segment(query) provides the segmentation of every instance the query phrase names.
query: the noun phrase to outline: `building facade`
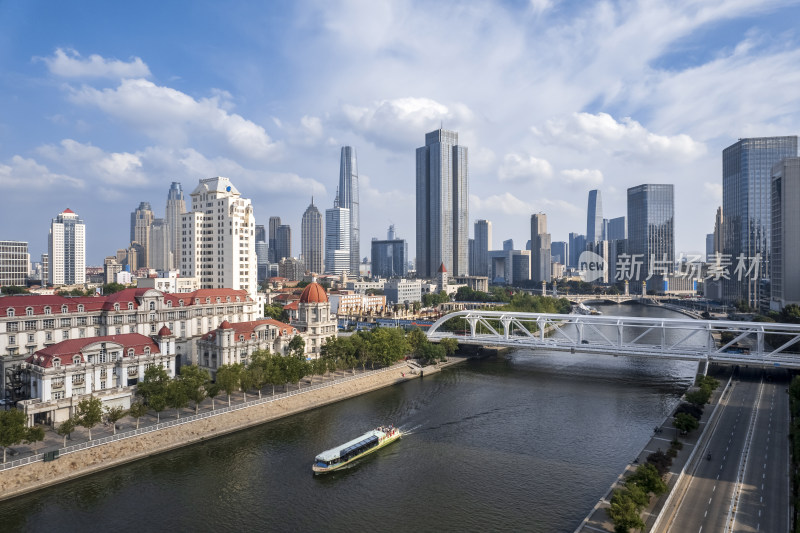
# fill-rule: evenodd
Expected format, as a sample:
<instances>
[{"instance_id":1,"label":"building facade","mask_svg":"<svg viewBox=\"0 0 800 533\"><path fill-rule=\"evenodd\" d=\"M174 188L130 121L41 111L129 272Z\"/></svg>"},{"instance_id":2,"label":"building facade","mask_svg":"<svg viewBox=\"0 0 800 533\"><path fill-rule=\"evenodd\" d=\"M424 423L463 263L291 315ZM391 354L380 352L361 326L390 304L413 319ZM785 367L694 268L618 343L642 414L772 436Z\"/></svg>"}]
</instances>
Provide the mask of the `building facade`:
<instances>
[{"instance_id":1,"label":"building facade","mask_svg":"<svg viewBox=\"0 0 800 533\"><path fill-rule=\"evenodd\" d=\"M492 223L488 220L481 219L474 222L474 243L473 247L474 253L474 258L470 258L472 268L469 275L476 276L488 276L489 268L489 252L492 248Z\"/></svg>"},{"instance_id":2,"label":"building facade","mask_svg":"<svg viewBox=\"0 0 800 533\"><path fill-rule=\"evenodd\" d=\"M587 218L587 227L586 236L587 242L596 242L604 239L603 224L603 214L601 194L599 190L590 190L588 195Z\"/></svg>"},{"instance_id":3,"label":"building facade","mask_svg":"<svg viewBox=\"0 0 800 533\"><path fill-rule=\"evenodd\" d=\"M168 242L169 250L171 254L170 263L167 269L179 268L181 253L181 217L186 211L186 204L182 188L180 182L172 182L168 194L165 212L165 218L168 234Z\"/></svg>"},{"instance_id":4,"label":"building facade","mask_svg":"<svg viewBox=\"0 0 800 533\"><path fill-rule=\"evenodd\" d=\"M85 257L85 224L71 209L67 209L52 220L48 239L49 281L50 285L81 285L86 282L85 273L86 268Z\"/></svg>"},{"instance_id":5,"label":"building facade","mask_svg":"<svg viewBox=\"0 0 800 533\"><path fill-rule=\"evenodd\" d=\"M433 278L440 264L444 263L449 272L461 276L468 274L468 173L468 148L458 145L458 134L453 131L441 129L425 134L425 145L416 150L416 275L423 278Z\"/></svg>"},{"instance_id":6,"label":"building facade","mask_svg":"<svg viewBox=\"0 0 800 533\"><path fill-rule=\"evenodd\" d=\"M779 311L788 304L800 304L800 254L800 157L784 158L772 167L771 190L771 299L770 306L772 310Z\"/></svg>"},{"instance_id":7,"label":"building facade","mask_svg":"<svg viewBox=\"0 0 800 533\"><path fill-rule=\"evenodd\" d=\"M408 272L408 247L407 243L404 239L384 240L373 239L371 242L371 261L372 277L390 278L395 277L405 277Z\"/></svg>"},{"instance_id":8,"label":"building facade","mask_svg":"<svg viewBox=\"0 0 800 533\"><path fill-rule=\"evenodd\" d=\"M610 241L627 239L627 231L626 216L609 219L606 240Z\"/></svg>"},{"instance_id":9,"label":"building facade","mask_svg":"<svg viewBox=\"0 0 800 533\"><path fill-rule=\"evenodd\" d=\"M294 336L298 334L297 329L292 326L273 319L262 319L262 320L232 323L227 321L222 322L218 327L202 336L198 341L198 366L209 371L212 379L216 378L217 371L221 365L241 364L246 365L251 361L253 353L257 351L266 350L274 354L285 355L289 343Z\"/></svg>"},{"instance_id":10,"label":"building facade","mask_svg":"<svg viewBox=\"0 0 800 533\"><path fill-rule=\"evenodd\" d=\"M323 273L323 223L321 213L313 203L313 199L303 215L301 225L301 258L307 269L313 273L318 274Z\"/></svg>"},{"instance_id":11,"label":"building facade","mask_svg":"<svg viewBox=\"0 0 800 533\"><path fill-rule=\"evenodd\" d=\"M631 273L630 281L640 283L650 277L654 284L657 276L671 274L674 269L675 248L674 241L674 184L644 184L627 189L628 245L628 252L636 261L641 260L641 268ZM648 291L652 284L648 282Z\"/></svg>"},{"instance_id":12,"label":"building facade","mask_svg":"<svg viewBox=\"0 0 800 533\"><path fill-rule=\"evenodd\" d=\"M25 287L30 269L30 257L28 251L28 243L21 241L0 241L0 286L14 286Z\"/></svg>"},{"instance_id":13,"label":"building facade","mask_svg":"<svg viewBox=\"0 0 800 533\"><path fill-rule=\"evenodd\" d=\"M531 272L530 279L536 282L550 282L552 277L551 272L551 237L547 230L547 219L546 214L541 213L531 215Z\"/></svg>"},{"instance_id":14,"label":"building facade","mask_svg":"<svg viewBox=\"0 0 800 533\"><path fill-rule=\"evenodd\" d=\"M292 234L290 225L282 225L284 224L278 226L276 230L275 245L275 262L279 262L284 259L292 258Z\"/></svg>"},{"instance_id":15,"label":"building facade","mask_svg":"<svg viewBox=\"0 0 800 533\"><path fill-rule=\"evenodd\" d=\"M247 291L254 300L257 289L257 260L255 252L255 219L251 201L242 197L227 177L216 177L201 180L198 186L191 194L192 211L182 215L181 272L185 277L198 277L201 288L227 288Z\"/></svg>"},{"instance_id":16,"label":"building facade","mask_svg":"<svg viewBox=\"0 0 800 533\"><path fill-rule=\"evenodd\" d=\"M349 209L339 206L337 197L334 203L334 207L326 210L325 231L325 274L340 274L347 271L358 277L358 270L351 272L350 235L350 214Z\"/></svg>"},{"instance_id":17,"label":"building facade","mask_svg":"<svg viewBox=\"0 0 800 533\"><path fill-rule=\"evenodd\" d=\"M281 219L277 216L273 216L269 218L268 233L269 261L269 263L277 263L280 259L277 255L277 231L279 226L281 226Z\"/></svg>"},{"instance_id":18,"label":"building facade","mask_svg":"<svg viewBox=\"0 0 800 533\"><path fill-rule=\"evenodd\" d=\"M349 210L349 218L350 235L349 239L350 261L349 272L358 275L361 260L360 253L360 212L358 171L356 150L348 145L341 148L340 165L340 171L338 195L339 206Z\"/></svg>"},{"instance_id":19,"label":"building facade","mask_svg":"<svg viewBox=\"0 0 800 533\"><path fill-rule=\"evenodd\" d=\"M416 302L421 302L422 296L422 284L420 280L410 280L399 278L395 278L386 281L384 288L384 293L386 297L387 304L410 304Z\"/></svg>"},{"instance_id":20,"label":"building facade","mask_svg":"<svg viewBox=\"0 0 800 533\"><path fill-rule=\"evenodd\" d=\"M151 227L155 217L149 202L141 202L139 206L135 211L131 213L132 225L131 232L132 236L131 243L135 242L141 245L143 252L143 256L140 260L138 267L150 267L150 243Z\"/></svg>"},{"instance_id":21,"label":"building facade","mask_svg":"<svg viewBox=\"0 0 800 533\"><path fill-rule=\"evenodd\" d=\"M149 268L163 272L170 271L174 262L170 248L170 228L165 219L155 218L150 229L149 260Z\"/></svg>"}]
</instances>

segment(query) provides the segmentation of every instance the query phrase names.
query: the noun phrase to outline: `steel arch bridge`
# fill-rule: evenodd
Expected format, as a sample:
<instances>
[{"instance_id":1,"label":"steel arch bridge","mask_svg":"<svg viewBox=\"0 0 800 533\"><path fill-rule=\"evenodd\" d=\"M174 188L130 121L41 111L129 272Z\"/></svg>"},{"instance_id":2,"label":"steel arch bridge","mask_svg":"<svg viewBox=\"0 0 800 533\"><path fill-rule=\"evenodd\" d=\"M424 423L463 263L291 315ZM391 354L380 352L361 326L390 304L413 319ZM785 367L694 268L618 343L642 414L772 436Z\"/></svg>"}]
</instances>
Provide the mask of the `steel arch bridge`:
<instances>
[{"instance_id":1,"label":"steel arch bridge","mask_svg":"<svg viewBox=\"0 0 800 533\"><path fill-rule=\"evenodd\" d=\"M445 338L454 338L463 344L512 347L629 356L776 367L800 368L800 325L765 322L751 322L662 318L627 317L567 314L550 314L474 310L456 312L443 316L430 327L427 334L430 340L435 341ZM466 328L455 333L440 330L441 325L455 318L465 319Z\"/></svg>"}]
</instances>

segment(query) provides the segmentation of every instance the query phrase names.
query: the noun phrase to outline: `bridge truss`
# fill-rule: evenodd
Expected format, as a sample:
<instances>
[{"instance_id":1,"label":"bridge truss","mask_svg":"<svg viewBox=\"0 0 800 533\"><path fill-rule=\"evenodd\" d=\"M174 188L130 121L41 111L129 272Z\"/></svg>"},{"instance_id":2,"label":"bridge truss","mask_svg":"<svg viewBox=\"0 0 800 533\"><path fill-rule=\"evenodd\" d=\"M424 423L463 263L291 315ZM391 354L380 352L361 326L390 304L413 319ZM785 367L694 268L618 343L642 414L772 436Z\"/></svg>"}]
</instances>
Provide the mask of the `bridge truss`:
<instances>
[{"instance_id":1,"label":"bridge truss","mask_svg":"<svg viewBox=\"0 0 800 533\"><path fill-rule=\"evenodd\" d=\"M659 318L604 316L600 315L549 314L474 310L456 312L443 316L430 327L428 334L430 341L452 336L464 344L487 345L617 355L794 368L800 368L800 325L763 322L753 322Z\"/></svg>"}]
</instances>

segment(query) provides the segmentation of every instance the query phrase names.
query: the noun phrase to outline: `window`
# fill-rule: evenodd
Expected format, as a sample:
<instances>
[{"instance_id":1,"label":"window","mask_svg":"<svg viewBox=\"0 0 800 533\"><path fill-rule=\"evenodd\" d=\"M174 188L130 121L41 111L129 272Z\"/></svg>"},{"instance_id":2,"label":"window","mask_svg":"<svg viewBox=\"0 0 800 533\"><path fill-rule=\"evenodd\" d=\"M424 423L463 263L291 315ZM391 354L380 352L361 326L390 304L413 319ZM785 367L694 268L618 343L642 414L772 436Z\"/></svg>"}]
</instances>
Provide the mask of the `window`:
<instances>
[{"instance_id":1,"label":"window","mask_svg":"<svg viewBox=\"0 0 800 533\"><path fill-rule=\"evenodd\" d=\"M119 311L120 309L120 307L118 303L115 303L114 306L114 311Z\"/></svg>"},{"instance_id":2,"label":"window","mask_svg":"<svg viewBox=\"0 0 800 533\"><path fill-rule=\"evenodd\" d=\"M149 304L149 310L153 311L156 309L156 305L155 301L151 301Z\"/></svg>"},{"instance_id":3,"label":"window","mask_svg":"<svg viewBox=\"0 0 800 533\"><path fill-rule=\"evenodd\" d=\"M116 315L114 316L113 317L113 324L118 325L118 324L122 324L123 320L123 316L121 315Z\"/></svg>"},{"instance_id":4,"label":"window","mask_svg":"<svg viewBox=\"0 0 800 533\"><path fill-rule=\"evenodd\" d=\"M36 321L25 321L25 330L31 331L32 330L36 330Z\"/></svg>"},{"instance_id":5,"label":"window","mask_svg":"<svg viewBox=\"0 0 800 533\"><path fill-rule=\"evenodd\" d=\"M75 355L74 357L73 355L73 364L80 364L81 362L81 358L79 355ZM73 382L75 382L74 378L77 376L73 376Z\"/></svg>"},{"instance_id":6,"label":"window","mask_svg":"<svg viewBox=\"0 0 800 533\"><path fill-rule=\"evenodd\" d=\"M46 340L48 342L53 340L52 332L51 331L47 331L45 334Z\"/></svg>"},{"instance_id":7,"label":"window","mask_svg":"<svg viewBox=\"0 0 800 533\"><path fill-rule=\"evenodd\" d=\"M87 325L88 319L87 321L87 317L83 316L77 318L77 325L79 326L83 326Z\"/></svg>"},{"instance_id":8,"label":"window","mask_svg":"<svg viewBox=\"0 0 800 533\"><path fill-rule=\"evenodd\" d=\"M34 335L32 334L28 334L28 343L33 343L35 342Z\"/></svg>"},{"instance_id":9,"label":"window","mask_svg":"<svg viewBox=\"0 0 800 533\"><path fill-rule=\"evenodd\" d=\"M43 321L43 325L44 329L53 329L55 326L55 320L53 319L46 319Z\"/></svg>"},{"instance_id":10,"label":"window","mask_svg":"<svg viewBox=\"0 0 800 533\"><path fill-rule=\"evenodd\" d=\"M172 307L172 301L167 301L167 307L170 308Z\"/></svg>"},{"instance_id":11,"label":"window","mask_svg":"<svg viewBox=\"0 0 800 533\"><path fill-rule=\"evenodd\" d=\"M106 382L105 380L101 380L100 383L100 389L105 389L106 387Z\"/></svg>"},{"instance_id":12,"label":"window","mask_svg":"<svg viewBox=\"0 0 800 533\"><path fill-rule=\"evenodd\" d=\"M26 316L33 316L33 308L31 307L27 307L26 310Z\"/></svg>"},{"instance_id":13,"label":"window","mask_svg":"<svg viewBox=\"0 0 800 533\"><path fill-rule=\"evenodd\" d=\"M14 309L12 308L8 308L7 311L7 316L10 317L14 317L15 315Z\"/></svg>"},{"instance_id":14,"label":"window","mask_svg":"<svg viewBox=\"0 0 800 533\"><path fill-rule=\"evenodd\" d=\"M79 331L79 338L85 338L86 336L86 331L84 328L80 328Z\"/></svg>"},{"instance_id":15,"label":"window","mask_svg":"<svg viewBox=\"0 0 800 533\"><path fill-rule=\"evenodd\" d=\"M133 348L129 348L127 352L127 356L129 357L133 357L134 355L134 350Z\"/></svg>"},{"instance_id":16,"label":"window","mask_svg":"<svg viewBox=\"0 0 800 533\"><path fill-rule=\"evenodd\" d=\"M131 302L129 302L127 307L129 311L134 309L134 304Z\"/></svg>"},{"instance_id":17,"label":"window","mask_svg":"<svg viewBox=\"0 0 800 533\"><path fill-rule=\"evenodd\" d=\"M77 307L78 312L84 312L84 306L83 304L79 304Z\"/></svg>"},{"instance_id":18,"label":"window","mask_svg":"<svg viewBox=\"0 0 800 533\"><path fill-rule=\"evenodd\" d=\"M55 400L59 400L63 399L65 394L64 391L58 391L52 393L52 399Z\"/></svg>"},{"instance_id":19,"label":"window","mask_svg":"<svg viewBox=\"0 0 800 533\"><path fill-rule=\"evenodd\" d=\"M59 358L53 358L52 363L53 368L60 368L61 364L61 362Z\"/></svg>"},{"instance_id":20,"label":"window","mask_svg":"<svg viewBox=\"0 0 800 533\"><path fill-rule=\"evenodd\" d=\"M16 342L16 338L14 335L10 335L12 336L9 336L9 343L10 345L14 345Z\"/></svg>"},{"instance_id":21,"label":"window","mask_svg":"<svg viewBox=\"0 0 800 533\"><path fill-rule=\"evenodd\" d=\"M62 305L61 310L62 313L67 313L68 311L68 306L66 305Z\"/></svg>"},{"instance_id":22,"label":"window","mask_svg":"<svg viewBox=\"0 0 800 533\"><path fill-rule=\"evenodd\" d=\"M184 305L184 300L180 299L178 303L179 303L179 307L183 307Z\"/></svg>"},{"instance_id":23,"label":"window","mask_svg":"<svg viewBox=\"0 0 800 533\"><path fill-rule=\"evenodd\" d=\"M60 327L65 328L67 328L71 326L71 319L69 318L62 318L60 321Z\"/></svg>"},{"instance_id":24,"label":"window","mask_svg":"<svg viewBox=\"0 0 800 533\"><path fill-rule=\"evenodd\" d=\"M44 306L44 314L46 315L50 315L52 312L52 310L50 306L46 306L45 308Z\"/></svg>"},{"instance_id":25,"label":"window","mask_svg":"<svg viewBox=\"0 0 800 533\"><path fill-rule=\"evenodd\" d=\"M66 340L70 338L69 334L69 330L63 330L62 333L62 339Z\"/></svg>"},{"instance_id":26,"label":"window","mask_svg":"<svg viewBox=\"0 0 800 533\"><path fill-rule=\"evenodd\" d=\"M150 347L146 347L148 346L144 347L144 354L145 356L149 356L150 354Z\"/></svg>"}]
</instances>

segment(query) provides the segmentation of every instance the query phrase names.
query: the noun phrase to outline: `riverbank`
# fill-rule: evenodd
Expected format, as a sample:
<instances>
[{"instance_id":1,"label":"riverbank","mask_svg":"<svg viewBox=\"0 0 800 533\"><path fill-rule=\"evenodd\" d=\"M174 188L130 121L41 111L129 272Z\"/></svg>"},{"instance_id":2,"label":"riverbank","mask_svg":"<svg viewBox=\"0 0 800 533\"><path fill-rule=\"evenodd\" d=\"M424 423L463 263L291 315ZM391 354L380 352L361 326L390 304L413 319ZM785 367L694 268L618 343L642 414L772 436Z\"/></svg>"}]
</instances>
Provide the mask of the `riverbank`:
<instances>
[{"instance_id":1,"label":"riverbank","mask_svg":"<svg viewBox=\"0 0 800 533\"><path fill-rule=\"evenodd\" d=\"M60 454L58 459L48 462L36 461L21 466L0 471L0 500L7 499L181 447L202 442L298 413L340 401L378 389L439 372L444 368L465 361L465 357L451 356L446 363L422 367L406 362L399 363L391 367L319 383L272 398L266 395L260 401L250 394L250 401L232 405L229 409L222 407L211 409L211 402L205 402L210 410L201 414L203 418L189 416L141 429L141 433L132 430L120 433L112 441L91 447ZM48 431L48 439L56 438L60 448L61 438ZM227 401L216 399L217 406L227 406ZM168 411L161 415L166 420Z\"/></svg>"}]
</instances>

